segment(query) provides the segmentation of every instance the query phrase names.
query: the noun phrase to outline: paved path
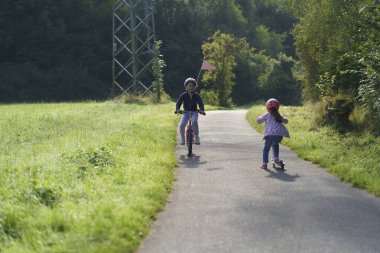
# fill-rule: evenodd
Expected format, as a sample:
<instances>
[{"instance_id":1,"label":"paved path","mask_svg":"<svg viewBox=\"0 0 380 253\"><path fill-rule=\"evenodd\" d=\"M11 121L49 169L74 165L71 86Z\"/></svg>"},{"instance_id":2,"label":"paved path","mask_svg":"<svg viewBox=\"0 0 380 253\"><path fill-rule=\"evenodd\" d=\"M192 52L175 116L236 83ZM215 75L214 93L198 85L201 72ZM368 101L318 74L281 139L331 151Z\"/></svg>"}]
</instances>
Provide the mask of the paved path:
<instances>
[{"instance_id":1,"label":"paved path","mask_svg":"<svg viewBox=\"0 0 380 253\"><path fill-rule=\"evenodd\" d=\"M325 252L338 253L380 253L380 198L376 198L365 192L348 186L318 167L297 157L294 152L281 145L280 154L287 163L288 172L267 171L259 169L262 153L262 144L261 135L252 129L245 120L245 111L209 111L206 117L200 117L201 138L202 144L194 147L194 157L188 158L184 146L177 146L177 155L180 166L177 170L177 179L165 211L159 214L158 219L153 225L151 233L139 249L139 253L232 253L246 252L269 253Z\"/></svg>"}]
</instances>

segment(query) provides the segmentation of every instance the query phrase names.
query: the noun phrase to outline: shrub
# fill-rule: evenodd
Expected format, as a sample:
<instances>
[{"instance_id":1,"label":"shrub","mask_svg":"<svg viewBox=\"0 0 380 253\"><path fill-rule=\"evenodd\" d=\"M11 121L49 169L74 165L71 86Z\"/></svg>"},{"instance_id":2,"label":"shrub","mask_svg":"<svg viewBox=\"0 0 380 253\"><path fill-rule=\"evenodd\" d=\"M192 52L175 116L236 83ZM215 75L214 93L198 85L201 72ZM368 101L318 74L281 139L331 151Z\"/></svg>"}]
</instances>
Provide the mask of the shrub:
<instances>
[{"instance_id":1,"label":"shrub","mask_svg":"<svg viewBox=\"0 0 380 253\"><path fill-rule=\"evenodd\" d=\"M380 136L380 76L374 72L372 73L366 72L366 78L360 81L359 94L359 99L362 103L365 109L365 116L370 124L370 130Z\"/></svg>"},{"instance_id":2,"label":"shrub","mask_svg":"<svg viewBox=\"0 0 380 253\"><path fill-rule=\"evenodd\" d=\"M200 94L201 94L202 99L205 104L212 105L216 106L219 105L219 101L217 93L213 90L202 90Z\"/></svg>"}]
</instances>

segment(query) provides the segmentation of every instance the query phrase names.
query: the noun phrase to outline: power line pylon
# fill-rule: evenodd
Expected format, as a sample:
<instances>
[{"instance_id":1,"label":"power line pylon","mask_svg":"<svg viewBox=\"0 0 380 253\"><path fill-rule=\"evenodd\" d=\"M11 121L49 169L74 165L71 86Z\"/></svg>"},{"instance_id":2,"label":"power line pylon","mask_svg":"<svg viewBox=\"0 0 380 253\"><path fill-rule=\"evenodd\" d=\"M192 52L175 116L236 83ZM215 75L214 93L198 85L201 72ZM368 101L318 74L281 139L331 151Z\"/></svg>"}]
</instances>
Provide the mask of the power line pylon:
<instances>
[{"instance_id":1,"label":"power line pylon","mask_svg":"<svg viewBox=\"0 0 380 253\"><path fill-rule=\"evenodd\" d=\"M151 68L155 55L154 45L155 41L155 37L154 12L152 0L118 0L114 7L113 20L113 86L119 87L123 93L127 94L131 93L143 96L151 91L153 78Z\"/></svg>"}]
</instances>

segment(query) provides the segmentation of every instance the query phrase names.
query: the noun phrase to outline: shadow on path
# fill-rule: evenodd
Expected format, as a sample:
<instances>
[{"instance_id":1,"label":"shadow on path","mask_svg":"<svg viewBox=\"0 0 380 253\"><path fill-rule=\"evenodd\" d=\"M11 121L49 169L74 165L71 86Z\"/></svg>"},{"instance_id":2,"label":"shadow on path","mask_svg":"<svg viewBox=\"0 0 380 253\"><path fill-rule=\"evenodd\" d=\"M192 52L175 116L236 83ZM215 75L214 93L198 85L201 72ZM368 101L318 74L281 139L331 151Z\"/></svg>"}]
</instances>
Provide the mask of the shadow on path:
<instances>
[{"instance_id":1,"label":"shadow on path","mask_svg":"<svg viewBox=\"0 0 380 253\"><path fill-rule=\"evenodd\" d=\"M208 163L205 161L201 161L201 156L199 155L193 154L192 156L182 155L179 158L179 162L181 166L188 168L197 168L203 164L204 164Z\"/></svg>"},{"instance_id":2,"label":"shadow on path","mask_svg":"<svg viewBox=\"0 0 380 253\"><path fill-rule=\"evenodd\" d=\"M297 178L301 177L298 174L294 175L287 174L286 171L277 170L273 171L268 169L269 170L264 170L270 174L265 177L270 178L276 179L287 182L295 182Z\"/></svg>"}]
</instances>

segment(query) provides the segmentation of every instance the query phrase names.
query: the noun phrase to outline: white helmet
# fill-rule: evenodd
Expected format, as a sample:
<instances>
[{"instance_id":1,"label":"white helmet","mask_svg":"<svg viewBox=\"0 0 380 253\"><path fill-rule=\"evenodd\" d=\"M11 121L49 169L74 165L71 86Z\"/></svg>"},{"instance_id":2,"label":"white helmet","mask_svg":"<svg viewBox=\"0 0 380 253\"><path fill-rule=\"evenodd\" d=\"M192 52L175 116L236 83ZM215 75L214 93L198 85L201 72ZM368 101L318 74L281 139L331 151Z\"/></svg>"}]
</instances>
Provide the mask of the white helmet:
<instances>
[{"instance_id":1,"label":"white helmet","mask_svg":"<svg viewBox=\"0 0 380 253\"><path fill-rule=\"evenodd\" d=\"M187 78L184 83L184 87L186 88L186 85L191 82L195 84L196 88L198 86L197 83L197 81L193 78Z\"/></svg>"}]
</instances>

